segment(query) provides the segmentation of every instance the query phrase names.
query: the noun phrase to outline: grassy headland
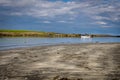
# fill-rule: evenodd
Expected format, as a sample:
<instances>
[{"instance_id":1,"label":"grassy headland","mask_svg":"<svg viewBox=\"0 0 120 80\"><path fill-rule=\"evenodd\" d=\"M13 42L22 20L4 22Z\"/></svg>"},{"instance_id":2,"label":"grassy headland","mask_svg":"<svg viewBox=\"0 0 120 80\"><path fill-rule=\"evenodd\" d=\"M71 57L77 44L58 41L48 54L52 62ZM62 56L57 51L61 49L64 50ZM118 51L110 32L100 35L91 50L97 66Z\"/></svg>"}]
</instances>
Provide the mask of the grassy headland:
<instances>
[{"instance_id":1,"label":"grassy headland","mask_svg":"<svg viewBox=\"0 0 120 80\"><path fill-rule=\"evenodd\" d=\"M60 33L48 32L38 31L34 31L20 30L0 30L0 37L79 37L82 35L78 34L64 34Z\"/></svg>"},{"instance_id":2,"label":"grassy headland","mask_svg":"<svg viewBox=\"0 0 120 80\"><path fill-rule=\"evenodd\" d=\"M0 30L0 37L78 37L78 38L82 36L80 35L84 35L82 34L67 34L61 33L49 32L37 31L23 30ZM103 34L84 34L85 35L90 35L92 37L120 37L120 36L115 36Z\"/></svg>"}]
</instances>

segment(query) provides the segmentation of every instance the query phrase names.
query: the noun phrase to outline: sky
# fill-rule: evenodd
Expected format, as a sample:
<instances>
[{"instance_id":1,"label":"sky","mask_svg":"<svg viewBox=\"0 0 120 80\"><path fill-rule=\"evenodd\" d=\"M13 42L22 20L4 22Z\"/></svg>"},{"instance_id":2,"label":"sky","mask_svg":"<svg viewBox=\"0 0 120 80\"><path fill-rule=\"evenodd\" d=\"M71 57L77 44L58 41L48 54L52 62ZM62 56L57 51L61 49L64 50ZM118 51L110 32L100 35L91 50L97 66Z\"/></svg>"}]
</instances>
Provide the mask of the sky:
<instances>
[{"instance_id":1,"label":"sky","mask_svg":"<svg viewBox=\"0 0 120 80\"><path fill-rule=\"evenodd\" d=\"M51 32L66 33L80 33L99 34L116 34L120 35L120 0L0 0L0 29L22 30L26 30L43 31Z\"/></svg>"}]
</instances>

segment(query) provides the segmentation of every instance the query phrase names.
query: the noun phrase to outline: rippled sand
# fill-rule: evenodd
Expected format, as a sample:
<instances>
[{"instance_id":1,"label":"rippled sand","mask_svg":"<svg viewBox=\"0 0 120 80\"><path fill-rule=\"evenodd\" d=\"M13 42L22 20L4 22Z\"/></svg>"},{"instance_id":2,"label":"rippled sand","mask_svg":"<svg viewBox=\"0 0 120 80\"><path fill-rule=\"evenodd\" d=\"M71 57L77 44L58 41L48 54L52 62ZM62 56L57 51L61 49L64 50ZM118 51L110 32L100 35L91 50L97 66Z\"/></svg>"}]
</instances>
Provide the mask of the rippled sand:
<instances>
[{"instance_id":1,"label":"rippled sand","mask_svg":"<svg viewBox=\"0 0 120 80\"><path fill-rule=\"evenodd\" d=\"M89 44L70 44L64 45L66 44L61 45L47 46L38 47L28 48L23 48L8 50L0 51L0 80L120 80L120 43L106 43L102 44L98 43L91 43Z\"/></svg>"}]
</instances>

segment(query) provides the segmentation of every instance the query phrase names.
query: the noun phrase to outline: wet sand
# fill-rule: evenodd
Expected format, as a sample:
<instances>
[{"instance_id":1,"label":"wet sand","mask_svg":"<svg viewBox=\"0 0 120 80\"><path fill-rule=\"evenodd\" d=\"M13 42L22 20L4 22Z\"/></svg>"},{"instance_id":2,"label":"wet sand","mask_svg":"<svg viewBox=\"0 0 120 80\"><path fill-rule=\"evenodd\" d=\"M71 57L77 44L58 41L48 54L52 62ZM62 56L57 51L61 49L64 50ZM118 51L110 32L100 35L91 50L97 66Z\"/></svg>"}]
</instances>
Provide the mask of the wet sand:
<instances>
[{"instance_id":1,"label":"wet sand","mask_svg":"<svg viewBox=\"0 0 120 80\"><path fill-rule=\"evenodd\" d=\"M83 44L68 44L48 46L44 46L28 48L22 48L7 50L0 51L0 80L120 80L120 43L85 43Z\"/></svg>"}]
</instances>

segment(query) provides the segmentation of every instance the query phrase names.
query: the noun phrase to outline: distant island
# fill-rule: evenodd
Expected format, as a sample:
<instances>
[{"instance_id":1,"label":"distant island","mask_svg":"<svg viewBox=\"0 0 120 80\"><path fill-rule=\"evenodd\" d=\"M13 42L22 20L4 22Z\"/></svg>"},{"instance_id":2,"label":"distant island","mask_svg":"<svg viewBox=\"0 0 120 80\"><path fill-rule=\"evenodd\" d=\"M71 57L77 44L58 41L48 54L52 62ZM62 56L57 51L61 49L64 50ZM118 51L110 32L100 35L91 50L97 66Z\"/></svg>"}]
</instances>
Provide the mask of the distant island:
<instances>
[{"instance_id":1,"label":"distant island","mask_svg":"<svg viewBox=\"0 0 120 80\"><path fill-rule=\"evenodd\" d=\"M80 38L82 35L87 36L89 35L91 37L120 37L119 35L113 36L114 35L102 34L70 34L60 33L50 32L36 31L22 30L0 30L0 37L54 37L52 38L57 37L75 37Z\"/></svg>"}]
</instances>

